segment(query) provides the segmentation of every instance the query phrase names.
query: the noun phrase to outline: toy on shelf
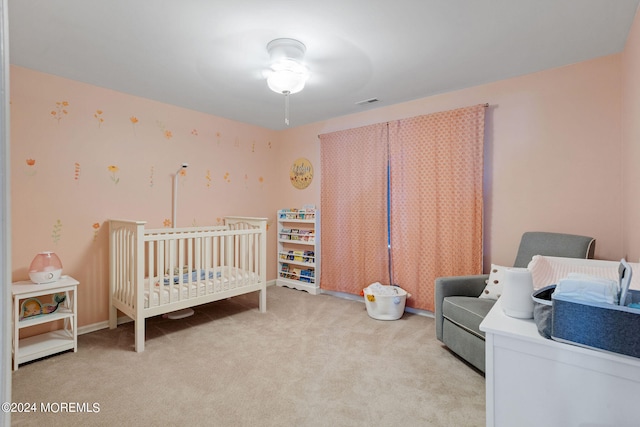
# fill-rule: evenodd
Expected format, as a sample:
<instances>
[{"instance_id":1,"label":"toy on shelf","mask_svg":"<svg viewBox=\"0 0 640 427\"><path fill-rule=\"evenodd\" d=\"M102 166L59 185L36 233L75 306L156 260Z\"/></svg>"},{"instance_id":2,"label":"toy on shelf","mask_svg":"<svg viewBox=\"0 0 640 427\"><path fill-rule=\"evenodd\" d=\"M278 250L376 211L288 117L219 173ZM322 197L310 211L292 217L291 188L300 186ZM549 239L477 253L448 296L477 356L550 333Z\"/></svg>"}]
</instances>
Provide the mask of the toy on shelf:
<instances>
[{"instance_id":1,"label":"toy on shelf","mask_svg":"<svg viewBox=\"0 0 640 427\"><path fill-rule=\"evenodd\" d=\"M66 294L53 294L53 303L48 304L44 304L36 298L29 298L24 300L21 304L20 316L19 320L21 320L33 317L50 314L54 313L58 308L66 299Z\"/></svg>"}]
</instances>

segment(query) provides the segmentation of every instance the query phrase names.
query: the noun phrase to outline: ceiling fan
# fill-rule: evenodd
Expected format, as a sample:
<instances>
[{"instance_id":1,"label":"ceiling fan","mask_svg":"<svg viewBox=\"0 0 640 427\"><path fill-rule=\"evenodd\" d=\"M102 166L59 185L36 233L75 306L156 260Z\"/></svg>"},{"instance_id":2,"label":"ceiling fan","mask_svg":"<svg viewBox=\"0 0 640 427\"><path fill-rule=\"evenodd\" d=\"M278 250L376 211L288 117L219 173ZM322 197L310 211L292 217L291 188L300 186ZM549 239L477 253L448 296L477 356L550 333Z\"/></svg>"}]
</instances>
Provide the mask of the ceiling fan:
<instances>
[{"instance_id":1,"label":"ceiling fan","mask_svg":"<svg viewBox=\"0 0 640 427\"><path fill-rule=\"evenodd\" d=\"M361 91L369 82L372 76L372 64L365 52L352 42L335 35L319 34L309 29L295 31L297 38L281 38L278 30L257 29L250 31L240 31L210 40L204 44L195 67L199 76L208 86L210 91L197 94L205 99L210 96L216 97L216 102L222 104L226 103L229 114L243 114L245 109L271 107L265 115L277 114L278 123L282 123L280 111L274 112L272 108L277 99L273 92L284 98L285 108L285 127L293 123L289 115L289 102L293 106L300 102L300 114L308 114L308 110L331 109L339 102L345 111L349 111L349 106L343 99L349 94L354 102L370 96ZM289 99L298 92L295 98Z\"/></svg>"}]
</instances>

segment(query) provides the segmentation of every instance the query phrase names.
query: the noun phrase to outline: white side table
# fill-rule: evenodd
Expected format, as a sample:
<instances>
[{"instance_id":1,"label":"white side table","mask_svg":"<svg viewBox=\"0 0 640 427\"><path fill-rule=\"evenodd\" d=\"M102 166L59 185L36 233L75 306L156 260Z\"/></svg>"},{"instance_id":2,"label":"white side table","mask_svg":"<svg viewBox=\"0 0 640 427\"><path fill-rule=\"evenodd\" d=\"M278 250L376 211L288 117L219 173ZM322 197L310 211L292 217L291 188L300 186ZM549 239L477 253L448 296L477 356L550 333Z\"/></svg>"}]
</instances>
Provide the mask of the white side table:
<instances>
[{"instance_id":1,"label":"white side table","mask_svg":"<svg viewBox=\"0 0 640 427\"><path fill-rule=\"evenodd\" d=\"M13 321L14 325L12 337L13 347L13 367L14 371L18 369L19 364L71 349L77 352L77 291L78 281L68 276L62 276L57 282L43 284L35 284L30 281L16 282L12 284L13 310ZM66 296L65 300L54 313L35 316L20 320L20 301L29 298L34 298L63 292ZM21 339L19 337L20 329L63 319L64 325L62 329Z\"/></svg>"}]
</instances>

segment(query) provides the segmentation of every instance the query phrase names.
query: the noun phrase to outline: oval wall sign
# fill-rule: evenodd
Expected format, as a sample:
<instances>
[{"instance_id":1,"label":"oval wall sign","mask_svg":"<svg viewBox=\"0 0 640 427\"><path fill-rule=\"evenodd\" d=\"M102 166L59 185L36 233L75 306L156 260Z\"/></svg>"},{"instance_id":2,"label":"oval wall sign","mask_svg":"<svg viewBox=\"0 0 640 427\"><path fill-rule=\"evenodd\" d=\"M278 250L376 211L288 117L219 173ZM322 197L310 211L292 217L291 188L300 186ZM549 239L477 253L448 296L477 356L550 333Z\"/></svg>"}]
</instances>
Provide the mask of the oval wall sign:
<instances>
[{"instance_id":1,"label":"oval wall sign","mask_svg":"<svg viewBox=\"0 0 640 427\"><path fill-rule=\"evenodd\" d=\"M308 187L312 181L313 177L313 168L311 163L308 159L304 158L297 158L293 163L290 169L290 181L294 187L300 189L304 189Z\"/></svg>"}]
</instances>

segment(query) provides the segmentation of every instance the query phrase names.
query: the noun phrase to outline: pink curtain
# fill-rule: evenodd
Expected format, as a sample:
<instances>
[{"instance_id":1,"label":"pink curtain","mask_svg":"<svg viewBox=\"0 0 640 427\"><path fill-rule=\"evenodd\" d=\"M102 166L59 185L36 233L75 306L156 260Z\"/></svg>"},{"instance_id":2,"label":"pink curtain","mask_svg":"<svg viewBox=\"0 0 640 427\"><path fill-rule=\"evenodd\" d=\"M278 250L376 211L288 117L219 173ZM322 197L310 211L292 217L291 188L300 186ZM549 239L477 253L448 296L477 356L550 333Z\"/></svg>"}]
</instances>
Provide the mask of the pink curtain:
<instances>
[{"instance_id":1,"label":"pink curtain","mask_svg":"<svg viewBox=\"0 0 640 427\"><path fill-rule=\"evenodd\" d=\"M320 285L322 289L359 295L363 288L374 282L388 279L386 209L387 124L378 124L360 128L320 135L321 145L321 194L320 217L321 258Z\"/></svg>"},{"instance_id":2,"label":"pink curtain","mask_svg":"<svg viewBox=\"0 0 640 427\"><path fill-rule=\"evenodd\" d=\"M407 306L434 311L434 279L440 276L482 274L483 206L483 151L485 106L479 105L397 121L390 123L391 201L391 234L393 282L413 295L407 301Z\"/></svg>"},{"instance_id":3,"label":"pink curtain","mask_svg":"<svg viewBox=\"0 0 640 427\"><path fill-rule=\"evenodd\" d=\"M357 294L365 287L374 282L389 284L389 263L387 233L387 159L390 164L391 268L394 282L412 295L406 302L409 307L434 311L434 279L440 276L478 274L482 273L484 105L470 107L321 135L321 268L320 285L322 289Z\"/></svg>"}]
</instances>

